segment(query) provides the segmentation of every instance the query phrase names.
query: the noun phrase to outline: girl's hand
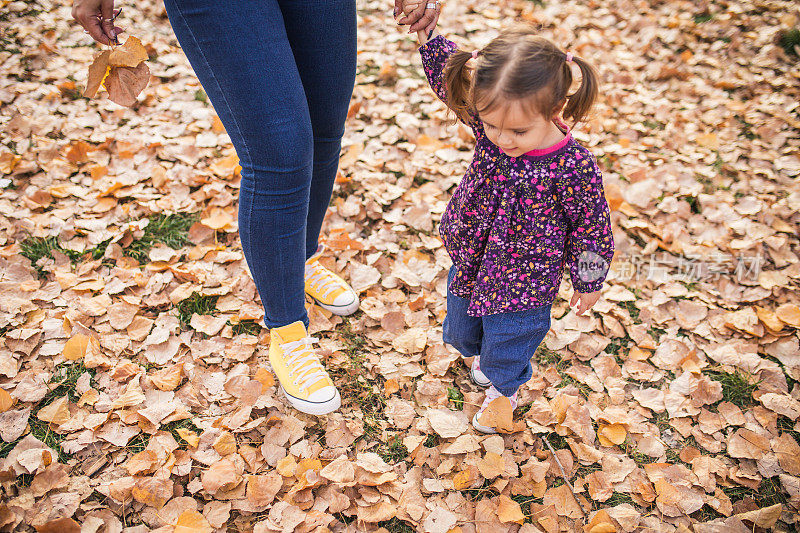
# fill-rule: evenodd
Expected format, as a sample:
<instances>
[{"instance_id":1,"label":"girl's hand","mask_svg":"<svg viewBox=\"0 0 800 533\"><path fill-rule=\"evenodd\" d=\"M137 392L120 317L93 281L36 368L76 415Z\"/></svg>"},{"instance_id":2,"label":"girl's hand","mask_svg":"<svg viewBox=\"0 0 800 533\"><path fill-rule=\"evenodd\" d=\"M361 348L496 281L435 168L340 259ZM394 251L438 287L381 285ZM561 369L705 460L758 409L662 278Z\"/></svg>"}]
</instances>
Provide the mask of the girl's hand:
<instances>
[{"instance_id":1,"label":"girl's hand","mask_svg":"<svg viewBox=\"0 0 800 533\"><path fill-rule=\"evenodd\" d=\"M114 11L114 0L74 0L71 14L76 21L81 24L85 30L93 39L102 44L108 45L113 44L119 44L117 36L123 29L114 26L114 20L121 10Z\"/></svg>"},{"instance_id":2,"label":"girl's hand","mask_svg":"<svg viewBox=\"0 0 800 533\"><path fill-rule=\"evenodd\" d=\"M581 315L595 304L601 295L601 291L597 291L590 293L581 293L575 290L570 302L570 307L573 308L577 315ZM575 307L577 303L577 308Z\"/></svg>"},{"instance_id":3,"label":"girl's hand","mask_svg":"<svg viewBox=\"0 0 800 533\"><path fill-rule=\"evenodd\" d=\"M395 0L395 10L396 16L402 13L407 13L401 19L396 22L401 25L411 24L408 33L423 31L429 35L434 29L438 20L441 9L441 0Z\"/></svg>"}]
</instances>

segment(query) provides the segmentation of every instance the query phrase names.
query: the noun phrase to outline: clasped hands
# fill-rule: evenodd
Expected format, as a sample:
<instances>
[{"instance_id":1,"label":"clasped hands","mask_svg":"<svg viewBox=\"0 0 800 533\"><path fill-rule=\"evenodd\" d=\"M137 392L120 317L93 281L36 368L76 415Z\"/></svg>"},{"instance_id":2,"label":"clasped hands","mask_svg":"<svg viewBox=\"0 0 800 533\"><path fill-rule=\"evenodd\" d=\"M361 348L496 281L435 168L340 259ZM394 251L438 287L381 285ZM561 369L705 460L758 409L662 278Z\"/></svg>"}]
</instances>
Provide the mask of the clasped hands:
<instances>
[{"instance_id":1,"label":"clasped hands","mask_svg":"<svg viewBox=\"0 0 800 533\"><path fill-rule=\"evenodd\" d=\"M394 15L398 24L410 26L408 33L412 33L422 31L429 35L435 28L441 11L441 0L395 0Z\"/></svg>"}]
</instances>

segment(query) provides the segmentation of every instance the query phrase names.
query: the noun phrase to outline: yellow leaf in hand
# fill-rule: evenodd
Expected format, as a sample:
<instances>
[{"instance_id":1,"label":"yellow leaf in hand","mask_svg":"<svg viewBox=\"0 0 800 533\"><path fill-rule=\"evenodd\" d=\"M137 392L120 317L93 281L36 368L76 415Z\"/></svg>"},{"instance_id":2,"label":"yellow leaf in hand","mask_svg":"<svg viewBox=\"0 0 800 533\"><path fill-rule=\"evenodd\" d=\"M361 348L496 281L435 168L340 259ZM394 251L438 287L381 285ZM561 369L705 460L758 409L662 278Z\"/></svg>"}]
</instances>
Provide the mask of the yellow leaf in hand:
<instances>
[{"instance_id":1,"label":"yellow leaf in hand","mask_svg":"<svg viewBox=\"0 0 800 533\"><path fill-rule=\"evenodd\" d=\"M148 53L138 38L134 36L130 36L123 45L117 47L111 50L108 60L109 67L137 67L143 61L148 60Z\"/></svg>"}]
</instances>

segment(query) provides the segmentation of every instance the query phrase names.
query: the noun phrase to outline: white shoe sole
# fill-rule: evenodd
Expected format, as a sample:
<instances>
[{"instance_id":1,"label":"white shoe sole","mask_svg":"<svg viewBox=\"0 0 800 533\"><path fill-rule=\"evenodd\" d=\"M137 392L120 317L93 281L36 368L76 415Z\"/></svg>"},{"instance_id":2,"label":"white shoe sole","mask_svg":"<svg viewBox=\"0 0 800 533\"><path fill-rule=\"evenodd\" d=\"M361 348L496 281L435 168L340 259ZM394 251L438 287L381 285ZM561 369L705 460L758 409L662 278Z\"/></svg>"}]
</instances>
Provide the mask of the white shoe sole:
<instances>
[{"instance_id":1,"label":"white shoe sole","mask_svg":"<svg viewBox=\"0 0 800 533\"><path fill-rule=\"evenodd\" d=\"M479 413L476 413L472 420L472 424L475 429L480 432L486 434L495 434L498 432L494 428L486 426L481 425L478 420Z\"/></svg>"},{"instance_id":2,"label":"white shoe sole","mask_svg":"<svg viewBox=\"0 0 800 533\"><path fill-rule=\"evenodd\" d=\"M338 316L347 316L353 314L358 310L360 303L359 299L356 295L353 302L344 306L336 306L322 303L309 294L305 293L313 300L315 304L325 309Z\"/></svg>"},{"instance_id":3,"label":"white shoe sole","mask_svg":"<svg viewBox=\"0 0 800 533\"><path fill-rule=\"evenodd\" d=\"M324 402L310 402L293 396L287 393L283 387L279 384L279 388L292 406L299 411L310 415L319 416L328 414L340 408L341 404L341 397L337 389L334 397Z\"/></svg>"}]
</instances>

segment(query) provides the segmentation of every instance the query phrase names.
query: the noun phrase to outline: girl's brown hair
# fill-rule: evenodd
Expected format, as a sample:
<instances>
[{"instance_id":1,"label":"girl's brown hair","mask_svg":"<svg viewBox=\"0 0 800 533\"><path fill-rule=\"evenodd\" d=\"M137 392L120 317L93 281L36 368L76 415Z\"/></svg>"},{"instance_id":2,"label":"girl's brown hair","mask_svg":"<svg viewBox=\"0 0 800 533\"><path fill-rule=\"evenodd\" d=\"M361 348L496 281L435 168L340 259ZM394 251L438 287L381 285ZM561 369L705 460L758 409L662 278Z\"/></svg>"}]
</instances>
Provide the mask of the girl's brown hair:
<instances>
[{"instance_id":1,"label":"girl's brown hair","mask_svg":"<svg viewBox=\"0 0 800 533\"><path fill-rule=\"evenodd\" d=\"M572 94L568 94L573 78L567 54L559 49L549 40L536 35L533 28L519 27L504 32L479 51L475 67L466 66L473 54L460 50L450 55L445 66L444 73L448 107L462 120L469 122L481 112L487 112L512 100L528 100L535 111L550 119L563 105L563 117L577 123L585 118L597 98L598 90L598 77L593 67L580 57L573 56L572 60L581 70L581 86Z\"/></svg>"}]
</instances>

